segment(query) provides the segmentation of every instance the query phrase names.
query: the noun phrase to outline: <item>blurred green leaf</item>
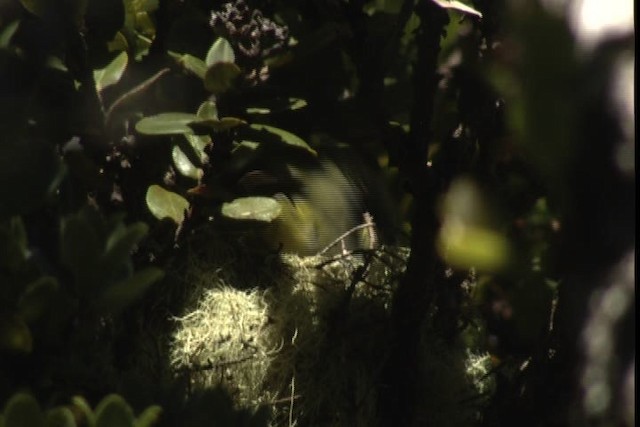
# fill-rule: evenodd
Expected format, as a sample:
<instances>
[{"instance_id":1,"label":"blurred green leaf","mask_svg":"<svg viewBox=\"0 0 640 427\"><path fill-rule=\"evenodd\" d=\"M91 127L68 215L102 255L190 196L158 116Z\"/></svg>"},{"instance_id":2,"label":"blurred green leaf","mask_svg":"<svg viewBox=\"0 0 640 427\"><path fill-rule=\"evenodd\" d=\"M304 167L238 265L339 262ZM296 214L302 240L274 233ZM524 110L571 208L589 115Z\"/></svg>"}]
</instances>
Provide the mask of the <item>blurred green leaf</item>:
<instances>
[{"instance_id":1,"label":"blurred green leaf","mask_svg":"<svg viewBox=\"0 0 640 427\"><path fill-rule=\"evenodd\" d=\"M104 68L94 71L94 78L96 86L96 90L100 92L105 88L118 82L121 78L128 64L128 56L126 52L122 52Z\"/></svg>"},{"instance_id":2,"label":"blurred green leaf","mask_svg":"<svg viewBox=\"0 0 640 427\"><path fill-rule=\"evenodd\" d=\"M45 427L76 427L76 422L73 414L69 408L63 407L57 407L47 412L46 417Z\"/></svg>"},{"instance_id":3,"label":"blurred green leaf","mask_svg":"<svg viewBox=\"0 0 640 427\"><path fill-rule=\"evenodd\" d=\"M93 411L88 403L84 397L80 396L73 396L71 400L74 410L74 412L78 412L82 414L83 419L87 420L87 424L91 427L95 427L95 415Z\"/></svg>"},{"instance_id":4,"label":"blurred green leaf","mask_svg":"<svg viewBox=\"0 0 640 427\"><path fill-rule=\"evenodd\" d=\"M135 423L135 427L150 427L157 423L162 413L162 408L156 405L152 405L144 410L138 417Z\"/></svg>"},{"instance_id":5,"label":"blurred green leaf","mask_svg":"<svg viewBox=\"0 0 640 427\"><path fill-rule=\"evenodd\" d=\"M0 219L28 212L40 206L55 192L65 173L64 167L53 143L47 140L26 138L21 135L3 134L0 144L0 183L4 184L0 186ZM10 186L3 183L12 183Z\"/></svg>"},{"instance_id":6,"label":"blurred green leaf","mask_svg":"<svg viewBox=\"0 0 640 427\"><path fill-rule=\"evenodd\" d=\"M251 124L250 127L259 131L265 131L276 135L280 137L282 141L289 145L293 146L297 148L301 148L307 151L317 157L317 152L307 144L304 140L290 132L286 131L282 129L271 126L262 124Z\"/></svg>"},{"instance_id":7,"label":"blurred green leaf","mask_svg":"<svg viewBox=\"0 0 640 427\"><path fill-rule=\"evenodd\" d=\"M15 216L0 224L0 267L7 272L16 272L22 266L26 259L28 246L27 236L23 221L20 217Z\"/></svg>"},{"instance_id":8,"label":"blurred green leaf","mask_svg":"<svg viewBox=\"0 0 640 427\"><path fill-rule=\"evenodd\" d=\"M134 416L131 408L121 396L114 394L105 397L97 406L95 411L96 417L96 427L134 427Z\"/></svg>"},{"instance_id":9,"label":"blurred green leaf","mask_svg":"<svg viewBox=\"0 0 640 427\"><path fill-rule=\"evenodd\" d=\"M506 238L500 234L492 230L484 228L459 224L445 224L441 229L437 243L439 252L447 262L457 267L465 269L474 267L482 271L498 271L504 267L509 260L509 247Z\"/></svg>"},{"instance_id":10,"label":"blurred green leaf","mask_svg":"<svg viewBox=\"0 0 640 427\"><path fill-rule=\"evenodd\" d=\"M188 209L189 205L188 201L178 194L166 190L158 185L151 185L148 189L146 195L146 203L151 213L158 219L170 218L178 224L181 224L184 220L185 211Z\"/></svg>"},{"instance_id":11,"label":"blurred green leaf","mask_svg":"<svg viewBox=\"0 0 640 427\"><path fill-rule=\"evenodd\" d=\"M222 204L222 214L227 218L239 220L251 220L265 222L271 222L279 216L282 209L281 206L275 199L267 197L246 197L236 199L231 202Z\"/></svg>"},{"instance_id":12,"label":"blurred green leaf","mask_svg":"<svg viewBox=\"0 0 640 427\"><path fill-rule=\"evenodd\" d=\"M103 311L110 313L116 314L143 295L149 286L161 279L164 275L163 271L155 267L148 267L136 272L130 277L123 281L110 286L106 289L101 298L99 303Z\"/></svg>"},{"instance_id":13,"label":"blurred green leaf","mask_svg":"<svg viewBox=\"0 0 640 427\"><path fill-rule=\"evenodd\" d=\"M4 314L0 313L0 351L4 350L13 353L23 353L27 354L32 352L33 347L33 340L30 329L20 317L12 314Z\"/></svg>"},{"instance_id":14,"label":"blurred green leaf","mask_svg":"<svg viewBox=\"0 0 640 427\"><path fill-rule=\"evenodd\" d=\"M5 406L4 413L4 427L43 427L45 419L38 403L31 395L24 393L17 393L11 397Z\"/></svg>"},{"instance_id":15,"label":"blurred green leaf","mask_svg":"<svg viewBox=\"0 0 640 427\"><path fill-rule=\"evenodd\" d=\"M0 33L0 49L6 49L10 44L11 40L16 32L18 28L20 21L16 20L7 25Z\"/></svg>"},{"instance_id":16,"label":"blurred green leaf","mask_svg":"<svg viewBox=\"0 0 640 427\"><path fill-rule=\"evenodd\" d=\"M92 278L99 274L98 267L98 260L104 248L104 242L99 230L86 215L88 209L93 209L88 207L77 213L69 216L62 221L61 232L61 260L73 273L76 280L79 285L93 285Z\"/></svg>"},{"instance_id":17,"label":"blurred green leaf","mask_svg":"<svg viewBox=\"0 0 640 427\"><path fill-rule=\"evenodd\" d=\"M105 253L101 256L101 264L103 271L115 270L121 265L130 261L130 256L138 242L144 238L148 231L148 226L142 222L138 222L129 226L116 228L109 236L106 243Z\"/></svg>"},{"instance_id":18,"label":"blurred green leaf","mask_svg":"<svg viewBox=\"0 0 640 427\"><path fill-rule=\"evenodd\" d=\"M163 113L153 116L146 117L137 122L135 127L137 132L148 135L160 135L183 134L192 134L193 130L187 125L190 123L199 119L196 115L187 113L177 113Z\"/></svg>"},{"instance_id":19,"label":"blurred green leaf","mask_svg":"<svg viewBox=\"0 0 640 427\"><path fill-rule=\"evenodd\" d=\"M54 277L48 276L42 276L28 284L25 290L19 299L17 307L21 317L28 323L35 321L49 308L54 296L58 290L58 282Z\"/></svg>"},{"instance_id":20,"label":"blurred green leaf","mask_svg":"<svg viewBox=\"0 0 640 427\"><path fill-rule=\"evenodd\" d=\"M219 95L227 91L233 87L235 79L241 74L241 70L236 64L229 62L216 62L208 68L205 74L204 81L205 89L216 95Z\"/></svg>"},{"instance_id":21,"label":"blurred green leaf","mask_svg":"<svg viewBox=\"0 0 640 427\"><path fill-rule=\"evenodd\" d=\"M223 37L219 37L212 45L207 53L205 63L208 67L219 62L228 63L235 63L235 55L232 47L230 43Z\"/></svg>"}]
</instances>

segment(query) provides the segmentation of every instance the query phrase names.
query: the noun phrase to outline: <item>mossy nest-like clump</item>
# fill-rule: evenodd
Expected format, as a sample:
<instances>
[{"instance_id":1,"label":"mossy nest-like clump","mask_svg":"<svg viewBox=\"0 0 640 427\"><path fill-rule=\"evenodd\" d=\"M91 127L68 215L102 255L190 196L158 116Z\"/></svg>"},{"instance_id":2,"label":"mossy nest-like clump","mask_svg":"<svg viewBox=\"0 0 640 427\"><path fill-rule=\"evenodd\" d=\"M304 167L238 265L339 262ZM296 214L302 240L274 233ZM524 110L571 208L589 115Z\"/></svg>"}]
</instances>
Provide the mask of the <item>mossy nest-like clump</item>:
<instances>
[{"instance_id":1,"label":"mossy nest-like clump","mask_svg":"<svg viewBox=\"0 0 640 427\"><path fill-rule=\"evenodd\" d=\"M395 247L333 257L300 257L292 255L276 255L258 258L255 254L222 245L192 261L185 278L193 293L183 315L177 317L170 350L173 370L189 377L192 391L222 386L231 394L238 407L250 408L264 405L271 409L273 426L293 425L344 426L375 425L380 403L377 396L381 373L388 358L391 339L390 305L393 291L404 269L409 253L408 249ZM424 339L425 366L419 376L431 377L439 384L431 384L423 390L429 401L427 419L446 419L446 412L456 413L460 426L475 416L477 405L469 405L467 414L461 414L460 408L451 405L450 411L441 409L439 390L447 390L448 403L475 396L486 377L475 375L469 367L477 354L467 352L464 346L435 345L430 332L426 329Z\"/></svg>"}]
</instances>

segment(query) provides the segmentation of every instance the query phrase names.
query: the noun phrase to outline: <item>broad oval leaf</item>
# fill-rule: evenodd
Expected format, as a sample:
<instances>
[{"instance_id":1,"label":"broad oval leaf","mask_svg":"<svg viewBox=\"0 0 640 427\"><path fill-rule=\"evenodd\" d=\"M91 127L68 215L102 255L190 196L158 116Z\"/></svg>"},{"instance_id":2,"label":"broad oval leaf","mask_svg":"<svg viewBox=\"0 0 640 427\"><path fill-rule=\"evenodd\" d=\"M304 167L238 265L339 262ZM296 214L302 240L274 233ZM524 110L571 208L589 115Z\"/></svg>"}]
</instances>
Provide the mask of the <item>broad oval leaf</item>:
<instances>
[{"instance_id":1,"label":"broad oval leaf","mask_svg":"<svg viewBox=\"0 0 640 427\"><path fill-rule=\"evenodd\" d=\"M189 206L189 202L180 195L165 189L158 185L151 185L148 189L146 195L146 200L147 206L152 214L159 219L170 218L178 224L181 224L184 220L185 212Z\"/></svg>"},{"instance_id":2,"label":"broad oval leaf","mask_svg":"<svg viewBox=\"0 0 640 427\"><path fill-rule=\"evenodd\" d=\"M231 202L222 204L222 214L227 218L239 220L251 220L265 222L270 222L277 218L280 214L282 209L280 204L275 199L268 197L245 197L236 199Z\"/></svg>"},{"instance_id":3,"label":"broad oval leaf","mask_svg":"<svg viewBox=\"0 0 640 427\"><path fill-rule=\"evenodd\" d=\"M128 56L126 52L122 52L103 69L94 70L94 79L97 91L100 92L105 88L118 82L121 78L128 64Z\"/></svg>"},{"instance_id":4,"label":"broad oval leaf","mask_svg":"<svg viewBox=\"0 0 640 427\"><path fill-rule=\"evenodd\" d=\"M206 147L212 143L210 136L206 135L190 135L186 134L185 137L188 142L197 154L198 158L202 164L208 162L208 156L205 151Z\"/></svg>"},{"instance_id":5,"label":"broad oval leaf","mask_svg":"<svg viewBox=\"0 0 640 427\"><path fill-rule=\"evenodd\" d=\"M218 62L235 63L235 55L232 47L230 43L223 37L219 37L211 46L206 56L205 62L206 66L210 66Z\"/></svg>"},{"instance_id":6,"label":"broad oval leaf","mask_svg":"<svg viewBox=\"0 0 640 427\"><path fill-rule=\"evenodd\" d=\"M304 149L315 156L317 156L317 152L312 148L302 139L296 135L282 129L267 125L261 124L250 124L251 128L261 131L266 131L278 135L285 143L295 147Z\"/></svg>"},{"instance_id":7,"label":"broad oval leaf","mask_svg":"<svg viewBox=\"0 0 640 427\"><path fill-rule=\"evenodd\" d=\"M146 117L137 122L135 127L137 132L148 135L160 135L183 134L192 134L193 130L188 125L189 123L198 119L197 115L186 113L162 113L157 115Z\"/></svg>"},{"instance_id":8,"label":"broad oval leaf","mask_svg":"<svg viewBox=\"0 0 640 427\"><path fill-rule=\"evenodd\" d=\"M197 112L197 116L201 119L213 119L218 120L218 115L217 106L215 102L210 100L207 100L200 105Z\"/></svg>"},{"instance_id":9,"label":"broad oval leaf","mask_svg":"<svg viewBox=\"0 0 640 427\"><path fill-rule=\"evenodd\" d=\"M42 426L44 423L44 417L38 403L33 396L25 393L17 393L10 398L5 407L4 413L3 426L8 427Z\"/></svg>"},{"instance_id":10,"label":"broad oval leaf","mask_svg":"<svg viewBox=\"0 0 640 427\"><path fill-rule=\"evenodd\" d=\"M96 414L96 427L112 427L116 426L129 427L133 427L134 423L134 417L132 409L120 395L112 394L103 399L98 405L95 412Z\"/></svg>"},{"instance_id":11,"label":"broad oval leaf","mask_svg":"<svg viewBox=\"0 0 640 427\"><path fill-rule=\"evenodd\" d=\"M150 427L156 424L162 413L162 408L157 405L153 405L146 408L138 417L136 423L136 427Z\"/></svg>"},{"instance_id":12,"label":"broad oval leaf","mask_svg":"<svg viewBox=\"0 0 640 427\"><path fill-rule=\"evenodd\" d=\"M177 145L172 148L172 158L178 172L184 176L193 179L198 180L202 177L203 171L199 168L195 166L184 152Z\"/></svg>"},{"instance_id":13,"label":"broad oval leaf","mask_svg":"<svg viewBox=\"0 0 640 427\"><path fill-rule=\"evenodd\" d=\"M189 54L186 54L181 56L178 62L186 69L203 80L207 69L207 66L203 60L194 56Z\"/></svg>"},{"instance_id":14,"label":"broad oval leaf","mask_svg":"<svg viewBox=\"0 0 640 427\"><path fill-rule=\"evenodd\" d=\"M239 76L241 72L240 68L236 64L229 62L216 62L209 67L205 73L204 82L205 89L216 95L222 94L232 88L235 80Z\"/></svg>"},{"instance_id":15,"label":"broad oval leaf","mask_svg":"<svg viewBox=\"0 0 640 427\"><path fill-rule=\"evenodd\" d=\"M76 420L74 415L69 408L65 407L57 407L53 409L48 411L47 410L45 427L77 427Z\"/></svg>"}]
</instances>

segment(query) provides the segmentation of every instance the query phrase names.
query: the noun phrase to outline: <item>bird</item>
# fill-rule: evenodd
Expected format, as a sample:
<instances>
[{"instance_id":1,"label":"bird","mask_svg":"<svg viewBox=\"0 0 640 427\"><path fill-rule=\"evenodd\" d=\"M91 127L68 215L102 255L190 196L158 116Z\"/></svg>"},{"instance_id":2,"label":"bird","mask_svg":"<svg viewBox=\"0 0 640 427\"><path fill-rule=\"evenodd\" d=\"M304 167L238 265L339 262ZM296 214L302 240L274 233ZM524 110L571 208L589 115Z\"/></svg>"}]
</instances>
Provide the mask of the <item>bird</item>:
<instances>
[{"instance_id":1,"label":"bird","mask_svg":"<svg viewBox=\"0 0 640 427\"><path fill-rule=\"evenodd\" d=\"M398 221L391 195L375 165L367 163L363 155L346 143L339 142L327 135L319 134L310 139L317 156L289 147L282 150L269 147L261 153L254 156L255 161L245 164L236 191L244 196L268 196L276 200L281 208L280 215L263 229L262 237L268 247L303 256L323 254L330 255L361 249L373 249L381 243L393 243Z\"/></svg>"}]
</instances>

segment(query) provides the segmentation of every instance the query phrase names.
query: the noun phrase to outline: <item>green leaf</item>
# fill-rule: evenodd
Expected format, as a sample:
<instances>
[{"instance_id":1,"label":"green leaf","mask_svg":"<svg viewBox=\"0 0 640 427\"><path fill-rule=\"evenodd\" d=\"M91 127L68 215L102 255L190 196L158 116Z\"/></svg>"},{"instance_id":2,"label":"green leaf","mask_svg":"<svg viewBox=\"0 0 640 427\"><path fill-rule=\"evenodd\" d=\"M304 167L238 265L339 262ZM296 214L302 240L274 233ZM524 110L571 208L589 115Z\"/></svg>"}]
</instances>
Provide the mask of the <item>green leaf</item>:
<instances>
[{"instance_id":1,"label":"green leaf","mask_svg":"<svg viewBox=\"0 0 640 427\"><path fill-rule=\"evenodd\" d=\"M87 420L87 424L91 427L95 427L96 420L95 415L90 406L83 396L73 396L71 400L74 407L74 412L80 412L83 418Z\"/></svg>"},{"instance_id":2,"label":"green leaf","mask_svg":"<svg viewBox=\"0 0 640 427\"><path fill-rule=\"evenodd\" d=\"M175 145L172 150L172 158L175 166L178 172L184 176L196 180L200 180L203 174L203 170L199 168L194 165L186 154L182 151L178 145Z\"/></svg>"},{"instance_id":3,"label":"green leaf","mask_svg":"<svg viewBox=\"0 0 640 427\"><path fill-rule=\"evenodd\" d=\"M20 317L13 315L4 315L0 317L0 351L5 350L14 353L22 353L27 354L31 352L33 348L33 339L29 328Z\"/></svg>"},{"instance_id":4,"label":"green leaf","mask_svg":"<svg viewBox=\"0 0 640 427\"><path fill-rule=\"evenodd\" d=\"M509 247L506 238L500 234L487 228L457 224L446 224L442 228L437 242L439 251L446 261L459 268L477 268L483 271L497 271L503 268L509 260Z\"/></svg>"},{"instance_id":5,"label":"green leaf","mask_svg":"<svg viewBox=\"0 0 640 427\"><path fill-rule=\"evenodd\" d=\"M185 211L189 208L189 202L181 196L165 189L158 185L151 185L148 189L146 195L146 203L151 213L158 219L170 218L178 224L181 224L184 220Z\"/></svg>"},{"instance_id":6,"label":"green leaf","mask_svg":"<svg viewBox=\"0 0 640 427\"><path fill-rule=\"evenodd\" d=\"M207 100L200 105L198 109L197 114L198 118L203 119L211 119L218 120L218 113L216 103L210 100Z\"/></svg>"},{"instance_id":7,"label":"green leaf","mask_svg":"<svg viewBox=\"0 0 640 427\"><path fill-rule=\"evenodd\" d=\"M78 284L93 285L91 278L97 274L101 274L97 270L97 261L104 248L104 242L99 234L99 230L97 230L87 217L81 213L64 218L61 229L61 261L73 272Z\"/></svg>"},{"instance_id":8,"label":"green leaf","mask_svg":"<svg viewBox=\"0 0 640 427\"><path fill-rule=\"evenodd\" d=\"M108 237L106 245L106 250L101 259L102 271L116 271L124 264L130 262L130 257L133 250L138 243L145 237L148 232L148 226L144 223L138 222L127 227L117 227Z\"/></svg>"},{"instance_id":9,"label":"green leaf","mask_svg":"<svg viewBox=\"0 0 640 427\"><path fill-rule=\"evenodd\" d=\"M49 307L54 296L58 290L58 282L54 277L48 276L42 276L28 284L24 292L19 299L17 307L21 317L28 323L32 322L38 319Z\"/></svg>"},{"instance_id":10,"label":"green leaf","mask_svg":"<svg viewBox=\"0 0 640 427\"><path fill-rule=\"evenodd\" d=\"M209 128L216 132L221 132L229 130L238 126L245 125L246 123L245 121L239 118L233 117L224 117L220 119L200 119L189 124L200 127L204 127Z\"/></svg>"},{"instance_id":11,"label":"green leaf","mask_svg":"<svg viewBox=\"0 0 640 427\"><path fill-rule=\"evenodd\" d=\"M230 43L223 37L219 37L212 45L207 53L205 62L207 67L220 62L229 63L235 63L235 55L232 47Z\"/></svg>"},{"instance_id":12,"label":"green leaf","mask_svg":"<svg viewBox=\"0 0 640 427\"><path fill-rule=\"evenodd\" d=\"M40 427L44 426L44 416L37 401L31 395L24 393L17 393L10 398L5 407L4 412L4 427Z\"/></svg>"},{"instance_id":13,"label":"green leaf","mask_svg":"<svg viewBox=\"0 0 640 427\"><path fill-rule=\"evenodd\" d=\"M251 124L250 127L259 131L264 131L269 132L278 136L282 139L285 143L295 147L304 149L315 156L317 156L317 152L312 148L303 140L299 137L289 132L282 129L271 126L260 124Z\"/></svg>"},{"instance_id":14,"label":"green leaf","mask_svg":"<svg viewBox=\"0 0 640 427\"><path fill-rule=\"evenodd\" d=\"M18 28L20 21L16 20L7 25L1 33L0 31L0 49L7 48L10 44L11 40Z\"/></svg>"},{"instance_id":15,"label":"green leaf","mask_svg":"<svg viewBox=\"0 0 640 427\"><path fill-rule=\"evenodd\" d=\"M100 92L105 88L118 82L121 78L128 64L128 56L126 52L121 52L118 56L103 69L95 70L93 73L97 91Z\"/></svg>"},{"instance_id":16,"label":"green leaf","mask_svg":"<svg viewBox=\"0 0 640 427\"><path fill-rule=\"evenodd\" d=\"M76 424L74 416L70 409L65 407L57 407L47 412L45 426L48 427L76 427Z\"/></svg>"},{"instance_id":17,"label":"green leaf","mask_svg":"<svg viewBox=\"0 0 640 427\"><path fill-rule=\"evenodd\" d=\"M202 165L208 161L208 156L205 151L206 147L212 143L211 138L207 135L190 135L186 134L188 135L184 135L186 139L196 153Z\"/></svg>"},{"instance_id":18,"label":"green leaf","mask_svg":"<svg viewBox=\"0 0 640 427\"><path fill-rule=\"evenodd\" d=\"M307 106L306 100L299 98L276 98L268 101L264 101L255 106L246 108L247 114L263 115L267 114L276 113L289 110L296 110L301 109Z\"/></svg>"},{"instance_id":19,"label":"green leaf","mask_svg":"<svg viewBox=\"0 0 640 427\"><path fill-rule=\"evenodd\" d=\"M235 79L241 74L241 70L236 64L229 62L216 62L207 69L204 78L204 83L205 89L216 95L219 95L227 91L233 87Z\"/></svg>"},{"instance_id":20,"label":"green leaf","mask_svg":"<svg viewBox=\"0 0 640 427\"><path fill-rule=\"evenodd\" d=\"M146 117L137 122L136 126L136 131L142 134L151 135L191 134L194 132L188 125L190 123L198 119L197 115L186 113L180 113L174 112L172 113L163 113L153 116Z\"/></svg>"},{"instance_id":21,"label":"green leaf","mask_svg":"<svg viewBox=\"0 0 640 427\"><path fill-rule=\"evenodd\" d=\"M192 73L201 79L204 79L207 70L207 66L203 60L194 56L189 54L185 54L180 57L178 61L184 68Z\"/></svg>"},{"instance_id":22,"label":"green leaf","mask_svg":"<svg viewBox=\"0 0 640 427\"><path fill-rule=\"evenodd\" d=\"M121 396L115 394L111 394L103 399L96 408L96 427L134 427L134 416L131 408Z\"/></svg>"},{"instance_id":23,"label":"green leaf","mask_svg":"<svg viewBox=\"0 0 640 427\"><path fill-rule=\"evenodd\" d=\"M159 280L164 276L164 272L158 268L154 267L149 267L138 271L128 278L120 282L110 286L106 289L101 298L100 303L101 309L112 314L116 314L136 300L144 294L148 287Z\"/></svg>"},{"instance_id":24,"label":"green leaf","mask_svg":"<svg viewBox=\"0 0 640 427\"><path fill-rule=\"evenodd\" d=\"M0 224L0 268L9 272L16 272L23 267L26 261L28 246L26 231L22 219L18 216L14 216L6 221L4 224Z\"/></svg>"},{"instance_id":25,"label":"green leaf","mask_svg":"<svg viewBox=\"0 0 640 427\"><path fill-rule=\"evenodd\" d=\"M222 204L222 214L227 218L239 220L251 220L265 222L271 222L279 216L282 208L280 204L275 199L267 197L246 197L236 199L231 202Z\"/></svg>"},{"instance_id":26,"label":"green leaf","mask_svg":"<svg viewBox=\"0 0 640 427\"><path fill-rule=\"evenodd\" d=\"M162 407L154 405L147 408L140 414L135 423L135 427L150 427L156 423L159 419L162 413Z\"/></svg>"}]
</instances>

